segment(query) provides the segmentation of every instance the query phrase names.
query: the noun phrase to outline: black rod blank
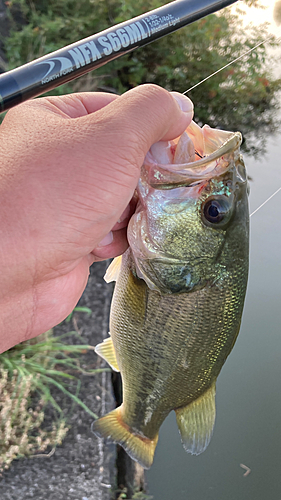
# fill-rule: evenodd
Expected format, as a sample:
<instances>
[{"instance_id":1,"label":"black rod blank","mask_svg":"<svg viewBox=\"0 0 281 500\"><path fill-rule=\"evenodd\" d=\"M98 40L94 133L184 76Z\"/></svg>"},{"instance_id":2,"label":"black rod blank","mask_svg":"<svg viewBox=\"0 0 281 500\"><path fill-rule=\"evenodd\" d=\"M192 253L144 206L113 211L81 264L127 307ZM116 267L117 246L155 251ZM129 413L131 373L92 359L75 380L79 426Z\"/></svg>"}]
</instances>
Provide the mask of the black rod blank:
<instances>
[{"instance_id":1,"label":"black rod blank","mask_svg":"<svg viewBox=\"0 0 281 500\"><path fill-rule=\"evenodd\" d=\"M0 76L0 113L28 99L44 93L64 83L68 82L121 56L137 48L141 47L177 30L182 27L238 1L236 0L176 0L166 5L107 29L101 32L62 48L52 53L5 73Z\"/></svg>"}]
</instances>

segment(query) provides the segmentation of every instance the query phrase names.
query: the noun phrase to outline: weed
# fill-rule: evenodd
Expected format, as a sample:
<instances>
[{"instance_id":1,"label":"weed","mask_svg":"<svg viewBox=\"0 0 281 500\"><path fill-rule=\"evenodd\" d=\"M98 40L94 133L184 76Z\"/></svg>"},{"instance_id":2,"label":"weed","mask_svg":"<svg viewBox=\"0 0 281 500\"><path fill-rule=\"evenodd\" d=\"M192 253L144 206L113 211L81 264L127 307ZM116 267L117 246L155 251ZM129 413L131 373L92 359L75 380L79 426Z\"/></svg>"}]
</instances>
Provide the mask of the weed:
<instances>
[{"instance_id":1,"label":"weed","mask_svg":"<svg viewBox=\"0 0 281 500\"><path fill-rule=\"evenodd\" d=\"M52 395L50 389L52 385L68 396L94 418L98 418L78 397L67 389L67 381L73 380L77 382L77 392L79 392L79 382L75 376L67 372L70 371L78 373L95 374L109 369L99 369L87 371L80 367L79 355L95 348L88 345L72 345L62 342L64 335L55 338L50 330L38 338L20 344L6 352L0 354L0 366L8 371L10 378L16 371L21 378L26 379L32 375L32 381L33 391L37 391L42 394L46 403L50 402L55 409L62 414L62 409ZM66 335L76 334L76 332L71 332ZM38 341L39 338L43 340Z\"/></svg>"},{"instance_id":2,"label":"weed","mask_svg":"<svg viewBox=\"0 0 281 500\"><path fill-rule=\"evenodd\" d=\"M52 394L52 386L56 388L79 405L90 415L96 419L97 415L90 410L78 397L80 382L75 375L79 373L90 375L98 373L109 369L85 370L80 365L80 355L94 348L88 345L71 345L62 341L64 336L56 337L49 331L37 338L20 344L6 352L0 354L0 472L9 467L10 463L16 458L43 451L49 446L53 447L61 443L68 430L63 414L63 410L57 400ZM51 430L44 429L45 412L47 405L51 405L56 411L57 418L53 421ZM77 390L72 391L74 382ZM77 332L70 332L67 336L74 334Z\"/></svg>"},{"instance_id":3,"label":"weed","mask_svg":"<svg viewBox=\"0 0 281 500\"><path fill-rule=\"evenodd\" d=\"M66 323L69 323L72 318L73 314L76 312L83 312L87 314L89 316L91 315L92 311L90 308L86 307L76 306L73 311L69 314L65 320Z\"/></svg>"},{"instance_id":4,"label":"weed","mask_svg":"<svg viewBox=\"0 0 281 500\"><path fill-rule=\"evenodd\" d=\"M45 401L41 398L34 409L30 407L30 397L33 392L33 378L31 374L23 379L15 369L11 377L8 370L1 368L0 371L1 378L0 383L0 473L9 466L14 459L31 454L36 451L43 451L50 445L55 446L61 443L68 430L66 426L65 421L61 419L57 422L53 423L51 431L43 430L41 426L44 419L44 413Z\"/></svg>"}]
</instances>

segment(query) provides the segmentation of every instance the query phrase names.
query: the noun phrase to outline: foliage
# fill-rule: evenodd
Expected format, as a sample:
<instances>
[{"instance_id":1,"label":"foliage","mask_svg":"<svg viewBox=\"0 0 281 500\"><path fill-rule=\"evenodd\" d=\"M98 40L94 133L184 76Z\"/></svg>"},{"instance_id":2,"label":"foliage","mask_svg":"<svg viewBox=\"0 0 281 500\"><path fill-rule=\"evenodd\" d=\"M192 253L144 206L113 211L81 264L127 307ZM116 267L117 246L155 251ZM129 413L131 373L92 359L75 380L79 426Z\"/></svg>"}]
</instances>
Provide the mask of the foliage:
<instances>
[{"instance_id":1,"label":"foliage","mask_svg":"<svg viewBox=\"0 0 281 500\"><path fill-rule=\"evenodd\" d=\"M73 311L69 314L65 320L66 323L69 323L71 320L73 316L74 312L83 312L87 314L89 316L91 315L92 311L90 308L86 307L76 306Z\"/></svg>"},{"instance_id":2,"label":"foliage","mask_svg":"<svg viewBox=\"0 0 281 500\"><path fill-rule=\"evenodd\" d=\"M224 9L219 15L211 15L149 45L134 51L79 79L53 90L52 95L85 90L105 90L121 93L137 85L149 82L160 85L168 89L183 92L269 36L265 25L258 29L251 27L241 27L242 19L230 9ZM275 80L271 74L270 61L267 52L267 46L277 46L277 40L273 38L269 43L261 45L248 55L200 85L189 94L195 103L195 119L199 122L230 130L240 130L247 139L247 147L258 151L263 145L265 137L276 130L278 126L274 112L278 105L277 91L281 88L281 80ZM9 6L12 26L11 35L6 43L7 54L10 66L14 67L120 22L157 7L166 2L155 0L141 0L137 3L130 0L81 0L78 5L74 0L11 0ZM248 0L248 5L257 5L258 1ZM17 14L20 5L21 17ZM14 14L15 4L17 15Z\"/></svg>"},{"instance_id":3,"label":"foliage","mask_svg":"<svg viewBox=\"0 0 281 500\"><path fill-rule=\"evenodd\" d=\"M7 371L11 377L16 371L21 379L26 379L32 375L33 390L40 393L46 403L50 402L55 409L62 414L62 409L52 395L50 388L54 386L82 407L94 418L98 418L78 397L67 389L68 381L77 381L77 387L76 392L79 392L80 385L76 377L67 372L95 374L105 370L103 369L98 369L90 371L85 371L80 365L80 361L79 354L84 353L95 348L88 345L72 345L61 342L64 336L58 337L53 336L51 330L36 339L24 342L5 352L0 355L0 366ZM66 335L71 335L71 332Z\"/></svg>"},{"instance_id":4,"label":"foliage","mask_svg":"<svg viewBox=\"0 0 281 500\"><path fill-rule=\"evenodd\" d=\"M46 449L48 445L54 446L61 441L67 430L63 416L63 410L53 395L50 387L55 387L81 406L92 416L97 417L78 397L79 383L71 372L84 372L80 365L79 355L92 347L83 345L77 346L66 345L61 338L55 338L48 332L40 340L26 342L0 355L0 470L8 466L14 458ZM209 16L156 42L126 55L73 82L64 85L52 91L52 95L87 90L104 90L121 93L137 85L149 82L160 85L168 89L183 92L268 37L267 26L262 26L257 30L251 27L242 27L242 13L235 15L231 9L225 9L221 14ZM195 121L230 130L240 130L246 138L246 149L258 152L264 148L266 137L274 132L278 125L274 112L278 107L278 92L281 88L281 81L273 78L267 48L277 46L277 40L273 37L269 43L261 45L249 54L188 93L195 103ZM106 0L82 0L78 3L73 0L11 0L6 2L10 20L10 35L5 41L6 55L11 69L75 41L166 3L161 0ZM47 405L53 405L60 418L51 430L41 430ZM248 0L249 5L257 4L259 0ZM70 389L76 380L76 393ZM35 398L37 402L35 406L30 402ZM98 373L97 369L86 373Z\"/></svg>"},{"instance_id":5,"label":"foliage","mask_svg":"<svg viewBox=\"0 0 281 500\"><path fill-rule=\"evenodd\" d=\"M12 460L21 456L44 450L49 446L60 444L68 429L63 411L57 397L52 392L52 387L54 387L84 409L89 414L94 418L99 418L78 397L80 382L75 375L79 373L90 375L99 373L108 369L85 370L81 365L81 355L94 347L87 345L71 345L63 341L64 336L54 337L50 331L37 338L22 343L0 355L0 473L3 468L8 468ZM57 416L53 421L51 429L44 429L46 410L51 407Z\"/></svg>"},{"instance_id":6,"label":"foliage","mask_svg":"<svg viewBox=\"0 0 281 500\"><path fill-rule=\"evenodd\" d=\"M53 423L51 430L42 430L42 424L44 417L44 401L40 400L34 409L30 407L30 396L33 391L33 376L31 375L25 378L20 377L16 369L11 377L9 371L2 368L0 370L0 476L4 469L8 468L13 460L20 457L30 455L35 452L44 452L48 446L55 446L61 443L68 430L63 419Z\"/></svg>"}]
</instances>

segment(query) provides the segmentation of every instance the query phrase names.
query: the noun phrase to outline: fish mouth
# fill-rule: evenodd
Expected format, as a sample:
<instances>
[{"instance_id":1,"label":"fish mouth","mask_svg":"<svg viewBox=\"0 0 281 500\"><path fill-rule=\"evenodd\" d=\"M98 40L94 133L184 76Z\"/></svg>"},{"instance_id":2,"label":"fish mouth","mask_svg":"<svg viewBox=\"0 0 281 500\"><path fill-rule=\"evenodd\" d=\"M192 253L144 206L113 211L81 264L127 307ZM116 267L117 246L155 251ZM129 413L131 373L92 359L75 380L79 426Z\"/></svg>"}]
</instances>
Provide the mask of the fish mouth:
<instances>
[{"instance_id":1,"label":"fish mouth","mask_svg":"<svg viewBox=\"0 0 281 500\"><path fill-rule=\"evenodd\" d=\"M169 143L170 151L174 150L175 153L170 153L171 159L171 163L163 163L153 155L152 147L146 157L144 163L144 167L149 185L155 189L170 189L182 186L189 186L210 178L221 175L229 170L235 163L239 162L239 148L242 142L242 136L240 132L228 132L217 129L213 129L207 125L200 127L193 121L181 137ZM194 149L194 157L190 152L190 144ZM176 162L178 158L188 161L182 163ZM197 155L199 159L194 159ZM183 140L185 137L185 145Z\"/></svg>"},{"instance_id":2,"label":"fish mouth","mask_svg":"<svg viewBox=\"0 0 281 500\"><path fill-rule=\"evenodd\" d=\"M144 161L138 186L138 193L139 201L135 214L131 219L128 228L128 241L134 257L136 275L145 281L148 287L161 293L178 293L198 290L204 287L208 281L211 286L213 277L213 266L211 271L208 266L210 259L207 255L205 268L209 271L201 276L199 266L194 262L191 255L188 259L182 259L182 252L176 252L174 246L163 245L163 227L168 235L170 228L164 223L168 218L181 217L180 213L190 207L194 216L191 221L201 220L201 198L210 197L213 189L219 189L220 195L224 193L233 198L232 191L237 188L238 184L247 182L246 170L239 149L242 139L241 132L230 132L213 129L206 125L201 128L193 122L177 140L166 142L159 142L152 146ZM164 219L158 225L153 224L159 217ZM219 183L214 181L213 185L207 185L215 178L219 178ZM161 229L162 233L158 234Z\"/></svg>"}]
</instances>

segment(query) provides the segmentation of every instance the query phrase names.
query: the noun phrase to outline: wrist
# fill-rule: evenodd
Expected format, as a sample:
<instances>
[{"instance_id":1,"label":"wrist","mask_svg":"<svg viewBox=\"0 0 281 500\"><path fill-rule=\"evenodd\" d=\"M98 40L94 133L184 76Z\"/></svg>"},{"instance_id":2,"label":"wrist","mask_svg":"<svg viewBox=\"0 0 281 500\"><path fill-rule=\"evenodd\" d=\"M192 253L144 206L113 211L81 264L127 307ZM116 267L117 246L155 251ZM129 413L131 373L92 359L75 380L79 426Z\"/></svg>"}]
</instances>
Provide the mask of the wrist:
<instances>
[{"instance_id":1,"label":"wrist","mask_svg":"<svg viewBox=\"0 0 281 500\"><path fill-rule=\"evenodd\" d=\"M7 292L0 300L0 353L15 345L45 332L64 320L73 309L77 303L83 292L87 283L89 274L89 258L85 257L77 266L67 273L59 275L50 279L46 279L37 284L16 293Z\"/></svg>"}]
</instances>

